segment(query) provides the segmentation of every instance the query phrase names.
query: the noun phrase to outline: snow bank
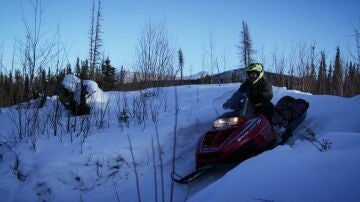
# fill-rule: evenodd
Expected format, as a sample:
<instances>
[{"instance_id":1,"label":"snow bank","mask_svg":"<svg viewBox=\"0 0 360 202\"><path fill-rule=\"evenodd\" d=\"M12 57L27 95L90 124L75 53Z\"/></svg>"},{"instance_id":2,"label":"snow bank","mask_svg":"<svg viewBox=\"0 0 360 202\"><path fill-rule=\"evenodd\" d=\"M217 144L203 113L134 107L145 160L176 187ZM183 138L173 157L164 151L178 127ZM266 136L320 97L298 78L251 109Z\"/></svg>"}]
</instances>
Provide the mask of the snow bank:
<instances>
[{"instance_id":1,"label":"snow bank","mask_svg":"<svg viewBox=\"0 0 360 202\"><path fill-rule=\"evenodd\" d=\"M0 152L3 156L0 166L0 201L119 201L137 201L137 190L128 137L131 139L133 151L139 179L141 197L142 201L155 201L154 165L156 166L158 178L157 196L160 202L160 173L159 162L153 163L152 141L156 147L155 127L150 118L144 125L139 125L133 117L129 127L120 127L116 117L117 103L124 104L126 99L130 108L135 97L139 96L140 92L103 92L94 81L84 81L91 95L89 102L100 103L110 100L108 127L98 130L91 119L91 130L83 145L82 134L72 133L73 142L68 134L54 137L51 129L46 128L37 137L37 151L32 151L30 141L13 144L10 151L4 146L0 146ZM238 165L231 170L221 171L219 175L205 175L202 179L186 186L175 183L174 201L320 201L360 201L360 171L360 96L349 98L330 96L316 96L275 87L273 103L285 95L289 95L307 100L310 104L307 117L295 133L294 137L286 144L265 152ZM212 121L224 111L221 106L239 87L239 83L222 85L194 85L177 87L179 107L177 138L176 171L181 174L191 171L195 168L195 147L200 136L211 127ZM152 97L152 106L161 106L158 119L159 141L164 162L164 183L166 202L170 199L172 147L175 109L174 87L161 88L166 96L166 104ZM311 127L320 140L325 139L332 142L332 149L326 152L320 152L309 142L298 137L303 127ZM8 116L13 109L5 108L0 116L0 136L10 140L14 137L11 120ZM15 153L20 157L20 167L28 176L25 182L20 182L13 173ZM77 94L80 80L72 75L66 75L63 83L66 88ZM48 104L40 111L51 111ZM80 124L83 117L73 117ZM64 126L68 117L63 117Z\"/></svg>"},{"instance_id":2,"label":"snow bank","mask_svg":"<svg viewBox=\"0 0 360 202\"><path fill-rule=\"evenodd\" d=\"M280 201L315 201L359 201L360 195L358 191L360 175L360 133L327 133L323 137L333 142L333 146L331 150L327 152L319 152L307 141L297 141L293 146L285 145L263 153L242 163L228 173L223 177L191 198L189 201L230 201Z\"/></svg>"},{"instance_id":3,"label":"snow bank","mask_svg":"<svg viewBox=\"0 0 360 202\"><path fill-rule=\"evenodd\" d=\"M66 74L68 75L65 75L64 80L63 78L62 84L64 87L65 88L70 92L74 92L78 91L78 90L80 83L81 80L74 75L70 74Z\"/></svg>"}]
</instances>

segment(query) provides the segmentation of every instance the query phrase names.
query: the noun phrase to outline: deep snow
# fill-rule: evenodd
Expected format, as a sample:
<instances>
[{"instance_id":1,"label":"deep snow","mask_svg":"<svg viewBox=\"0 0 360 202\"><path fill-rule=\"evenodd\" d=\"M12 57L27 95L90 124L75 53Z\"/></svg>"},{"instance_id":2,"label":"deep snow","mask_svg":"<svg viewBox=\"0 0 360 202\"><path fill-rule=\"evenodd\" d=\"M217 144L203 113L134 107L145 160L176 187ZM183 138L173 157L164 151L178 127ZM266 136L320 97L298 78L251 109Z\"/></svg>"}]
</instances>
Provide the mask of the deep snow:
<instances>
[{"instance_id":1,"label":"deep snow","mask_svg":"<svg viewBox=\"0 0 360 202\"><path fill-rule=\"evenodd\" d=\"M2 157L0 161L0 201L138 201L137 195L134 168L130 151L128 137L131 139L136 166L139 176L141 201L161 200L160 173L159 163L156 159L158 179L157 195L155 197L154 172L152 142L156 145L155 128L151 118L142 125L137 124L135 119L131 120L129 128L120 126L116 118L117 105L123 106L125 96L131 109L133 97L139 97L141 92L103 92L98 88L98 94L92 94L92 102L97 110L102 108L105 100L109 100L109 114L105 116L106 128L99 129L95 126L96 118L91 118L92 124L90 134L83 145L81 135L71 142L69 133L54 137L51 129L44 130L37 137L37 148L35 152L31 147L30 139L15 143L12 125L8 117L16 107L2 109L0 115L0 153ZM295 132L294 136L285 144L251 158L232 168L224 168L213 172L188 185L175 184L174 201L332 201L360 201L360 116L360 96L345 98L324 95L318 96L277 87L273 87L275 102L285 95L306 99L310 104L307 117ZM239 84L227 84L223 85L197 85L177 87L179 106L177 137L176 171L181 174L194 170L194 150L198 139L211 125L213 120L224 111L221 107L223 102L238 88ZM159 116L159 137L164 165L165 201L170 201L172 144L175 118L175 86L160 89L163 102L156 98L151 98L153 107L160 107ZM297 135L303 133L305 127L311 127L320 140L325 139L332 142L332 148L326 152L320 152L309 142ZM27 176L24 182L18 180L11 171L15 161L15 153L19 156L20 168ZM57 97L53 97L48 99L43 111L50 110ZM66 112L62 116L66 122ZM95 88L95 84L88 84Z\"/></svg>"}]
</instances>

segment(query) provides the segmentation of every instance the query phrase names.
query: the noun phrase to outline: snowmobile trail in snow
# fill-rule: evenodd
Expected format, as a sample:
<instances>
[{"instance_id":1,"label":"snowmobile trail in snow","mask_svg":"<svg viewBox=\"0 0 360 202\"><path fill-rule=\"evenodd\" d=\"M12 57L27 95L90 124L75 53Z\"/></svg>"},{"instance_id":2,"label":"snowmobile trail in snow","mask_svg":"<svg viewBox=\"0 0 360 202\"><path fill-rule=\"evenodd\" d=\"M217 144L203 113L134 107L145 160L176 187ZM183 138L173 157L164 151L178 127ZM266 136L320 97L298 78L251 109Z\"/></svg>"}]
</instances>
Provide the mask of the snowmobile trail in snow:
<instances>
[{"instance_id":1,"label":"snowmobile trail in snow","mask_svg":"<svg viewBox=\"0 0 360 202\"><path fill-rule=\"evenodd\" d=\"M188 127L184 128L180 128L177 132L176 155L176 172L183 173L184 173L189 170L193 170L195 166L195 149L199 138L209 129L209 125L211 125L211 122L199 123L201 122L195 121L197 122L193 124ZM172 143L167 144L172 146ZM168 134L171 135L173 134Z\"/></svg>"},{"instance_id":2,"label":"snowmobile trail in snow","mask_svg":"<svg viewBox=\"0 0 360 202\"><path fill-rule=\"evenodd\" d=\"M184 185L183 183L182 186L186 186L188 190L188 197L190 197L197 193L225 175L228 172L235 167L239 165L239 163L231 163L233 164L220 165L216 166L212 169L201 176L194 181L190 183Z\"/></svg>"},{"instance_id":3,"label":"snowmobile trail in snow","mask_svg":"<svg viewBox=\"0 0 360 202\"><path fill-rule=\"evenodd\" d=\"M308 116L292 133L292 134L284 144L286 144L290 146L293 146L297 140L302 140L305 138L302 138L300 134L304 132L304 130L312 125L314 121L312 118L308 118Z\"/></svg>"},{"instance_id":4,"label":"snowmobile trail in snow","mask_svg":"<svg viewBox=\"0 0 360 202\"><path fill-rule=\"evenodd\" d=\"M200 177L214 168L216 166L205 166L190 173L185 176L183 176L175 172L172 172L171 175L172 180L178 183L183 184L187 184L192 182Z\"/></svg>"},{"instance_id":5,"label":"snowmobile trail in snow","mask_svg":"<svg viewBox=\"0 0 360 202\"><path fill-rule=\"evenodd\" d=\"M188 127L179 129L177 136L177 147L176 164L176 168L175 172L181 175L186 175L195 170L195 147L198 142L198 138L202 136L209 128L213 122L207 122L203 123L198 122ZM238 163L223 165L219 165L208 171L199 177L194 181L190 183L186 184L177 184L177 186L184 187L188 190L188 195L189 197L208 186L213 182L225 175L228 171L235 167ZM189 141L190 138L193 141ZM193 142L190 145L189 142Z\"/></svg>"}]
</instances>

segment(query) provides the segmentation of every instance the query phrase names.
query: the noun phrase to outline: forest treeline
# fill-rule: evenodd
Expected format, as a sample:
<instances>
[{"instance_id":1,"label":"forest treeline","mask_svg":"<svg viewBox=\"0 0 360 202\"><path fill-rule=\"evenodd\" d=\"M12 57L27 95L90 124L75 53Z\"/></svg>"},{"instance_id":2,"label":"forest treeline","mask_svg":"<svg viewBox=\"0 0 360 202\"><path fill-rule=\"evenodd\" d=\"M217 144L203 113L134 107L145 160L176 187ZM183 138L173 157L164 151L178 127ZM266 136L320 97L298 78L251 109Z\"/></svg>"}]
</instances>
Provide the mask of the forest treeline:
<instances>
[{"instance_id":1,"label":"forest treeline","mask_svg":"<svg viewBox=\"0 0 360 202\"><path fill-rule=\"evenodd\" d=\"M21 43L17 44L18 58L13 57L11 67L4 66L0 56L0 107L7 107L39 97L45 98L48 96L57 95L61 86L61 82L66 74L73 74L83 80L95 80L104 91L117 90L137 90L151 87L188 84L205 84L235 82L242 82L244 78L234 73L230 77L220 77L219 57L215 53L213 45L212 33L210 33L206 65L203 58L203 70L209 70L209 75L199 79L185 80L183 74L186 62L186 53L180 48L174 48L171 44L164 24L154 24L150 22L144 26L143 30L139 34L137 47L135 51L135 61L131 68L115 67L111 64L111 58L103 56L102 42L102 14L101 1L99 0L96 5L94 0L90 16L89 41L89 56L66 64L61 59L66 53L65 49L61 49L59 39L48 42L41 32L43 13L38 6L34 6L33 16L30 16L31 22L26 23L26 39ZM310 45L301 44L289 55L273 52L270 63L266 63L267 76L275 86L284 86L290 89L294 89L315 94L324 94L348 97L360 95L360 31L354 28L354 43L358 51L352 55L343 55L339 47L334 47L336 54L332 56L325 55L325 50L317 51L314 44ZM247 23L243 21L242 29L239 35L239 41L234 43L239 51L239 70L252 62L265 62L260 59L254 57L253 43ZM35 5L40 4L41 0L34 0ZM14 67L14 63L20 64L20 67Z\"/></svg>"},{"instance_id":2,"label":"forest treeline","mask_svg":"<svg viewBox=\"0 0 360 202\"><path fill-rule=\"evenodd\" d=\"M129 74L124 67L120 67L118 71L111 65L109 57L102 61L100 68L96 68L94 74L90 77L90 69L88 60L81 61L78 57L73 69L70 64L57 73L52 73L51 68L45 69L35 75L31 89L30 84L30 75L19 70L11 71L8 74L0 73L0 107L10 106L21 102L25 102L41 96L48 96L57 95L62 81L66 74L73 74L83 80L95 80L99 85L99 87L105 91L116 90L137 90L152 87L186 84L209 84L213 82L219 83L242 82L240 78L235 75L230 78L222 78L215 75L208 75L202 78L190 80L182 81L174 76L146 81L140 80L140 73L133 73L131 80L124 78ZM341 61L340 50L338 47L333 64L326 65L326 59L323 51L321 54L321 59L318 66L313 63L306 63L302 66L296 67L302 70L301 75L294 75L278 72L267 72L267 78L271 81L274 86L283 86L289 89L294 89L315 94L323 94L350 97L360 94L360 70L359 65L353 62L348 62L344 64Z\"/></svg>"}]
</instances>

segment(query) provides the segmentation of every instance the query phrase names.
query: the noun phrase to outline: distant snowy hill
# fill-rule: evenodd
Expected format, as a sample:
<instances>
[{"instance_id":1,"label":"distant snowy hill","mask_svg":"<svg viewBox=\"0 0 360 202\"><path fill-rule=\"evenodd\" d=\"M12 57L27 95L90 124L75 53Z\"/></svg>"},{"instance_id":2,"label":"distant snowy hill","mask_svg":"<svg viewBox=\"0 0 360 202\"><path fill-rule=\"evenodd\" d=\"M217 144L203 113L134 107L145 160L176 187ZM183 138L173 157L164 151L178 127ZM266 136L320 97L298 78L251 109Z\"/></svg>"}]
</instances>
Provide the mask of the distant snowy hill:
<instances>
[{"instance_id":1,"label":"distant snowy hill","mask_svg":"<svg viewBox=\"0 0 360 202\"><path fill-rule=\"evenodd\" d=\"M215 73L212 75L216 78L230 80L235 76L237 78L241 80L244 80L246 77L246 75L243 69L233 69L235 70L231 70L219 73ZM116 74L116 79L119 80L122 76L124 77L124 81L125 83L129 83L132 82L134 77L136 73L135 72L125 71L117 71ZM210 73L206 71L201 71L192 75L184 76L183 80L194 80L198 79L203 78L206 76L210 75ZM180 79L179 75L176 79Z\"/></svg>"},{"instance_id":2,"label":"distant snowy hill","mask_svg":"<svg viewBox=\"0 0 360 202\"><path fill-rule=\"evenodd\" d=\"M198 72L198 73L183 77L185 78L183 79L190 80L194 80L205 77L205 76L209 75L209 73L205 71L202 71Z\"/></svg>"},{"instance_id":3,"label":"distant snowy hill","mask_svg":"<svg viewBox=\"0 0 360 202\"><path fill-rule=\"evenodd\" d=\"M176 109L175 87L166 87L156 91L160 97L151 97L152 94L143 91L125 92L103 92L93 95L93 116L72 117L61 108L61 112L56 108L57 96L48 98L44 107L38 111L31 109L16 107L2 108L0 115L0 201L139 201L161 201L163 195L161 191L164 187L164 201L170 201L172 149ZM356 202L360 201L360 130L360 96L349 98L323 95L318 96L273 86L274 102L286 95L307 100L310 104L306 119L295 132L294 136L285 144L246 160L233 168L215 171L188 185L174 184L174 201L274 201L278 202L299 201L314 201L319 202L337 201ZM239 83L220 85L189 85L177 87L178 103L176 158L176 171L181 174L193 171L195 164L195 149L198 140L211 126L214 119L224 112L221 105L239 88ZM311 127L315 132L319 140L326 140L332 143L331 150L322 153L309 142L300 137L305 127ZM128 125L121 121L121 111L129 108ZM54 123L58 123L58 134L54 136ZM137 110L141 105L148 106L147 111ZM163 170L164 186L161 186L161 169ZM110 105L101 101L105 99L96 96L106 97ZM164 165L160 168L159 153ZM141 117L147 117L144 122L140 124ZM55 116L60 118L57 122L51 118ZM23 134L20 141L19 133ZM32 149L35 143L36 150Z\"/></svg>"},{"instance_id":4,"label":"distant snowy hill","mask_svg":"<svg viewBox=\"0 0 360 202\"><path fill-rule=\"evenodd\" d=\"M246 74L243 68L240 69L236 69L230 70L224 72L218 73L214 73L213 76L215 79L219 79L224 80L231 81L233 78L234 77L239 80L245 80L246 78ZM201 71L201 72L185 77L185 79L197 79L202 78L208 75L210 75L210 73L205 71Z\"/></svg>"},{"instance_id":5,"label":"distant snowy hill","mask_svg":"<svg viewBox=\"0 0 360 202\"><path fill-rule=\"evenodd\" d=\"M134 75L137 73L133 72L127 71L120 72L122 71L117 71L116 73L116 77L119 81L123 73L124 75L124 79L125 83L129 83L133 81ZM209 75L209 73L205 71L201 71L197 73L192 75L186 76L184 76L184 79L187 80L194 80L205 77L205 76ZM180 79L180 77L177 78Z\"/></svg>"},{"instance_id":6,"label":"distant snowy hill","mask_svg":"<svg viewBox=\"0 0 360 202\"><path fill-rule=\"evenodd\" d=\"M245 80L246 78L246 73L244 69L242 68L238 69L235 69L223 72L215 75L215 77L223 79L230 80L234 77L235 77L241 81Z\"/></svg>"}]
</instances>

